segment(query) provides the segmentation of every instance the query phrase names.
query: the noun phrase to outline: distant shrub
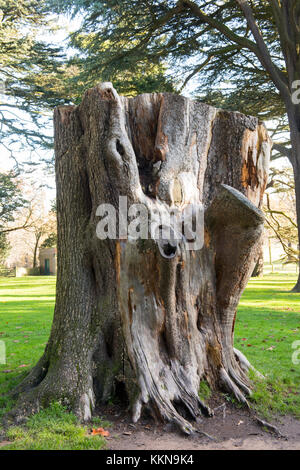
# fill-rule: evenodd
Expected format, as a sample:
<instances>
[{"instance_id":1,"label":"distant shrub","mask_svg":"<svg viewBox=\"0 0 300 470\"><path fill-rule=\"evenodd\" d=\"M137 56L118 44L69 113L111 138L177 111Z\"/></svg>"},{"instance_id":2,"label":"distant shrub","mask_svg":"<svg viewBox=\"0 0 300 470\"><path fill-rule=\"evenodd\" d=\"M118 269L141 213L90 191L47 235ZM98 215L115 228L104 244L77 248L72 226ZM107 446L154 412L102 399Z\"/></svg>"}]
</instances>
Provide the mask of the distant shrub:
<instances>
[{"instance_id":1,"label":"distant shrub","mask_svg":"<svg viewBox=\"0 0 300 470\"><path fill-rule=\"evenodd\" d=\"M40 267L33 267L35 268L30 268L28 274L31 276L39 276L41 274L40 269Z\"/></svg>"}]
</instances>

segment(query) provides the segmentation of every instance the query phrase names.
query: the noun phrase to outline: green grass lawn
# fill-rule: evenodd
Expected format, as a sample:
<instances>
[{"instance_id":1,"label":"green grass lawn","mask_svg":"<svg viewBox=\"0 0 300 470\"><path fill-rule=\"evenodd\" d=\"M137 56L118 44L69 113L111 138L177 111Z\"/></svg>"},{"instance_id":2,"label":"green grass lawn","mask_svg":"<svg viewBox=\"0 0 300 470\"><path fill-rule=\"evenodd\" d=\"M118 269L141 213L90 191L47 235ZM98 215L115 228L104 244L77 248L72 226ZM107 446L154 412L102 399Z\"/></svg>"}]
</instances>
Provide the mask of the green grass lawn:
<instances>
[{"instance_id":1,"label":"green grass lawn","mask_svg":"<svg viewBox=\"0 0 300 470\"><path fill-rule=\"evenodd\" d=\"M296 275L288 273L279 273L277 274L269 274L263 278L251 279L243 295L239 305L235 331L235 346L242 351L254 366L268 378L265 384L259 382L253 398L258 401L258 408L263 412L268 407L282 413L291 412L300 418L300 365L293 364L292 359L293 352L292 345L294 341L300 340L300 294L289 293L296 281ZM272 384L274 393L268 394L267 383Z\"/></svg>"},{"instance_id":2,"label":"green grass lawn","mask_svg":"<svg viewBox=\"0 0 300 470\"><path fill-rule=\"evenodd\" d=\"M257 381L253 399L259 411L266 412L266 408L283 413L290 412L300 417L300 365L292 364L292 342L300 339L300 294L293 294L289 292L296 280L296 275L288 273L270 274L261 279L251 279L244 293L239 306L235 332L235 344L247 357L257 369L267 376L267 381ZM49 335L55 302L55 278L50 276L0 279L0 340L5 341L7 360L6 364L0 364L0 417L13 405L6 395L7 392L15 386L37 361L42 354ZM19 448L37 448L30 445L47 445L46 441L52 442L52 447L63 441L64 448L69 448L71 441L76 448L90 448L99 444L98 437L93 441L86 441L86 431L82 432L78 427L74 430L74 418L65 419L69 432L77 436L75 440L64 441L58 432L58 437L53 430L62 429L61 424L65 411L54 407L50 412L50 422L55 424L46 431L47 440L39 442L36 438L35 418L26 431L19 428L11 430L10 438L19 439ZM37 422L43 422L43 418L37 418ZM64 429L64 435L69 433Z\"/></svg>"},{"instance_id":3,"label":"green grass lawn","mask_svg":"<svg viewBox=\"0 0 300 470\"><path fill-rule=\"evenodd\" d=\"M0 364L0 416L2 415L11 404L6 398L1 397L15 385L37 361L43 352L49 335L53 314L55 299L55 286L56 278L52 276L44 276L42 277L0 278L0 340L5 341L6 351L6 364Z\"/></svg>"},{"instance_id":4,"label":"green grass lawn","mask_svg":"<svg viewBox=\"0 0 300 470\"><path fill-rule=\"evenodd\" d=\"M40 276L38 277L6 278L0 278L0 340L5 341L6 351L6 364L0 364L0 418L11 408L13 403L6 394L19 382L34 365L42 354L49 336L53 316L55 300L55 288L56 278L52 276ZM87 428L79 425L75 416L71 413L67 413L65 409L59 404L54 404L48 409L42 411L28 420L25 427L13 427L8 431L7 436L13 443L1 449L25 449L29 450L52 449L66 450L71 449L99 449L104 448L106 444L103 437L88 435ZM99 420L95 424L99 425Z\"/></svg>"}]
</instances>

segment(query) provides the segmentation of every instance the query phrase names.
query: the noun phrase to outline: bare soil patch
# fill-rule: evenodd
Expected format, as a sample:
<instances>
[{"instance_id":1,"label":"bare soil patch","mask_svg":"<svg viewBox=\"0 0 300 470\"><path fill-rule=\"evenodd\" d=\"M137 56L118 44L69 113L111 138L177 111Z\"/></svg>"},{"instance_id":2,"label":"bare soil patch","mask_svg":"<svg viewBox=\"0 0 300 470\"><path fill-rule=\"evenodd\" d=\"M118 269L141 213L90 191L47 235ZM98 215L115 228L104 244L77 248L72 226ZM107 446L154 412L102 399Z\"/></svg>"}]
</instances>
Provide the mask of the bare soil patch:
<instances>
[{"instance_id":1,"label":"bare soil patch","mask_svg":"<svg viewBox=\"0 0 300 470\"><path fill-rule=\"evenodd\" d=\"M178 432L173 426L156 423L149 417L145 417L137 424L132 423L125 411L113 406L98 411L100 415L111 422L110 436L107 440L109 449L114 450L222 450L250 450L300 450L300 421L290 416L281 416L268 421L276 426L282 436L279 436L265 429L256 420L254 411L243 408L238 408L230 403L220 405L216 404L214 417L208 418L203 417L197 426L199 432L190 436L186 436Z\"/></svg>"}]
</instances>

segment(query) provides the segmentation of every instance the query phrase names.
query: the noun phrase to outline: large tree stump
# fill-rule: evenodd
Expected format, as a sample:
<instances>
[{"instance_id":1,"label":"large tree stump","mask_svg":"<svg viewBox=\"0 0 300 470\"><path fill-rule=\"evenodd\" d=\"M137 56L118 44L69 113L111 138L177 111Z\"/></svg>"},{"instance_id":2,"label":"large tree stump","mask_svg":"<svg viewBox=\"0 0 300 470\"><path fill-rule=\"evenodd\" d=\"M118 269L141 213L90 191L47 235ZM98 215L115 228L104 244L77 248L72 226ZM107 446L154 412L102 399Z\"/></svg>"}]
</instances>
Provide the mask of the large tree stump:
<instances>
[{"instance_id":1,"label":"large tree stump","mask_svg":"<svg viewBox=\"0 0 300 470\"><path fill-rule=\"evenodd\" d=\"M185 433L190 433L200 414L210 415L212 411L198 398L199 382L205 379L213 389L226 389L243 403L251 392L247 372L251 364L233 345L234 322L240 296L253 270L263 228L263 215L259 208L266 184L271 143L264 126L254 118L237 113L219 110L197 101L171 94L146 94L131 98L119 97L110 83L104 83L86 92L80 105L57 108L54 113L56 165L58 229L58 267L56 307L51 335L42 358L20 386L19 410L36 410L40 406L58 398L87 420L97 402L105 402L115 393L131 405L134 421L138 420L144 407L160 418L176 423ZM174 206L183 213L188 204L202 203L205 209L205 242L201 250L188 250L184 240L171 244L164 240L97 239L96 228L99 218L96 214L98 205L108 202L118 209L120 196L127 196L129 203L141 203L149 211Z\"/></svg>"}]
</instances>

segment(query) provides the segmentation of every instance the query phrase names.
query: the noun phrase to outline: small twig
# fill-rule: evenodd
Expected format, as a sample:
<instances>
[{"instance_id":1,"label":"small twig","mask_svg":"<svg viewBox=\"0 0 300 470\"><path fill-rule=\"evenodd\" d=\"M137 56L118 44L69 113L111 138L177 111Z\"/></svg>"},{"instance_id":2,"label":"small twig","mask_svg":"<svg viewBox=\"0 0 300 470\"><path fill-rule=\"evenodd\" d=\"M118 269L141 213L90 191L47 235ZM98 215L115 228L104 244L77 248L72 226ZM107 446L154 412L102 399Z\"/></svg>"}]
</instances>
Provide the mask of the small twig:
<instances>
[{"instance_id":1,"label":"small twig","mask_svg":"<svg viewBox=\"0 0 300 470\"><path fill-rule=\"evenodd\" d=\"M224 403L215 408L214 409L213 411L215 412L220 409L226 407L226 404Z\"/></svg>"},{"instance_id":2,"label":"small twig","mask_svg":"<svg viewBox=\"0 0 300 470\"><path fill-rule=\"evenodd\" d=\"M214 413L218 410L222 409L223 413L223 422L225 421L226 417L226 405L224 402L223 404L218 406L219 407L214 408Z\"/></svg>"},{"instance_id":3,"label":"small twig","mask_svg":"<svg viewBox=\"0 0 300 470\"><path fill-rule=\"evenodd\" d=\"M258 424L279 436L280 437L288 439L287 438L287 437L282 434L277 427L267 422L256 416L255 417L255 418Z\"/></svg>"},{"instance_id":4,"label":"small twig","mask_svg":"<svg viewBox=\"0 0 300 470\"><path fill-rule=\"evenodd\" d=\"M211 440L215 441L217 440L216 438L211 436L205 432L201 430L198 430L197 428L196 432Z\"/></svg>"}]
</instances>

